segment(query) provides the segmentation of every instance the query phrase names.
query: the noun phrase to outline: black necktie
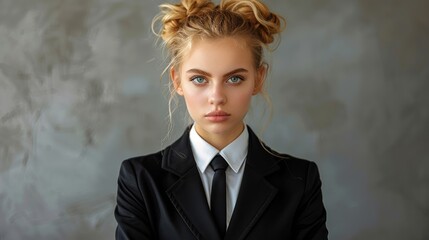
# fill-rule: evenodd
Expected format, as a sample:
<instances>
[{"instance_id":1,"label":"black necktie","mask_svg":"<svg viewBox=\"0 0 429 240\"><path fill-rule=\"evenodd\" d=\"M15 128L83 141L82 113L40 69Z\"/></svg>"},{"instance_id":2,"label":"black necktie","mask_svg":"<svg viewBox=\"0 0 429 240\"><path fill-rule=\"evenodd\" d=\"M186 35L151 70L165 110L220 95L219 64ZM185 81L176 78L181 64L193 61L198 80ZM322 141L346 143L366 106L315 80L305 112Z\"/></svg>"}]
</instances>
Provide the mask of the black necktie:
<instances>
[{"instance_id":1,"label":"black necktie","mask_svg":"<svg viewBox=\"0 0 429 240\"><path fill-rule=\"evenodd\" d=\"M223 238L226 231L226 183L225 170L227 169L228 165L222 156L216 155L213 159L210 164L215 172L212 183L211 198L211 210L220 233Z\"/></svg>"}]
</instances>

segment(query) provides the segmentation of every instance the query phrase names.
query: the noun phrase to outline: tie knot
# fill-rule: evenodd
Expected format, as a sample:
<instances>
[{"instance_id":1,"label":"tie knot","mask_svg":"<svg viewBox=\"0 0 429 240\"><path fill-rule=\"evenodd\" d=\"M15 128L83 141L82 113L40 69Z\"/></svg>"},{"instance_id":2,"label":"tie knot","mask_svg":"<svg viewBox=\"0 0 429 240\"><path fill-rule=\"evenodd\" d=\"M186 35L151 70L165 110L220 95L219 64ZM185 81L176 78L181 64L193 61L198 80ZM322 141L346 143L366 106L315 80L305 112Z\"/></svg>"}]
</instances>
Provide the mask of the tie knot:
<instances>
[{"instance_id":1,"label":"tie knot","mask_svg":"<svg viewBox=\"0 0 429 240\"><path fill-rule=\"evenodd\" d=\"M210 164L210 165L214 171L222 170L225 171L227 169L228 165L228 164L222 156L218 154L212 160Z\"/></svg>"}]
</instances>

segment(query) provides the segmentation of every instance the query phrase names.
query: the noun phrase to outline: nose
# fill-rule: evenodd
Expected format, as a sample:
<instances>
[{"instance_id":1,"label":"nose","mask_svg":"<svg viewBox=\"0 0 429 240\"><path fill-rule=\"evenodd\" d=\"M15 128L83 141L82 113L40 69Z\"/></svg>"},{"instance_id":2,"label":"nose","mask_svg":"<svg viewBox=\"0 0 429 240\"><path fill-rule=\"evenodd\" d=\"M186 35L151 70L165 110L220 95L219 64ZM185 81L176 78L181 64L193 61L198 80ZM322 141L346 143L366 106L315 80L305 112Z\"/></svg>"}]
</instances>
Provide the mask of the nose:
<instances>
[{"instance_id":1,"label":"nose","mask_svg":"<svg viewBox=\"0 0 429 240\"><path fill-rule=\"evenodd\" d=\"M216 83L214 84L213 84L211 89L210 90L209 103L213 105L222 105L226 103L226 96L224 87L222 83Z\"/></svg>"}]
</instances>

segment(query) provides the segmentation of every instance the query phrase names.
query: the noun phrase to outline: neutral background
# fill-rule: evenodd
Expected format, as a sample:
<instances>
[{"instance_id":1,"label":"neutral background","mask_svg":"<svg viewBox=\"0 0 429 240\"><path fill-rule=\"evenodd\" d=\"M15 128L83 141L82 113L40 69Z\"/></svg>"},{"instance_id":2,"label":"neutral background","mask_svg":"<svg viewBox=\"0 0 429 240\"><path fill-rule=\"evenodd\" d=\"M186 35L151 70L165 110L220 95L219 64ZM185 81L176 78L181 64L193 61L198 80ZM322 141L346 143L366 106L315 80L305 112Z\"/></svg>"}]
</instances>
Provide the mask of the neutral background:
<instances>
[{"instance_id":1,"label":"neutral background","mask_svg":"<svg viewBox=\"0 0 429 240\"><path fill-rule=\"evenodd\" d=\"M118 170L122 159L156 151L176 138L183 130L183 108L179 109L172 135L165 142L167 109L164 88L166 81L159 81L164 62L150 30L150 23L161 1L128 0L0 0L0 240L41 239L113 239L116 223L113 216ZM262 132L261 110L265 108L264 101L257 100L248 121L265 141L276 150L315 161L320 169L331 240L364 240L397 239L418 240L429 239L429 15L429 0L362 0L266 1L267 5L288 19L288 27L277 50L267 58L271 65L268 90L273 100L274 117L266 130Z\"/></svg>"}]
</instances>

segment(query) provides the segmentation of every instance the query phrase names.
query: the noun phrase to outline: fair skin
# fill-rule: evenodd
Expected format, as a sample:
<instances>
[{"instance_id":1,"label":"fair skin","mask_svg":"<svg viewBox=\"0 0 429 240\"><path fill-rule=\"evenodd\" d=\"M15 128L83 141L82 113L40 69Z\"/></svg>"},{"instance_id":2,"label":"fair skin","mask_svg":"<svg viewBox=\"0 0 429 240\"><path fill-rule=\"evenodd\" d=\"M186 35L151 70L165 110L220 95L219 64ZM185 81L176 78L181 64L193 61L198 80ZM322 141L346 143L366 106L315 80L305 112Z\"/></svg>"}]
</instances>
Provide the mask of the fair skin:
<instances>
[{"instance_id":1,"label":"fair skin","mask_svg":"<svg viewBox=\"0 0 429 240\"><path fill-rule=\"evenodd\" d=\"M191 47L184 57L182 63L177 69L171 68L170 73L176 92L184 98L189 113L194 122L197 133L206 141L219 150L225 147L241 134L244 128L243 120L249 109L252 97L261 91L266 71L265 67L256 68L251 50L246 44L246 38L234 36L215 39L202 39L194 40Z\"/></svg>"}]
</instances>

